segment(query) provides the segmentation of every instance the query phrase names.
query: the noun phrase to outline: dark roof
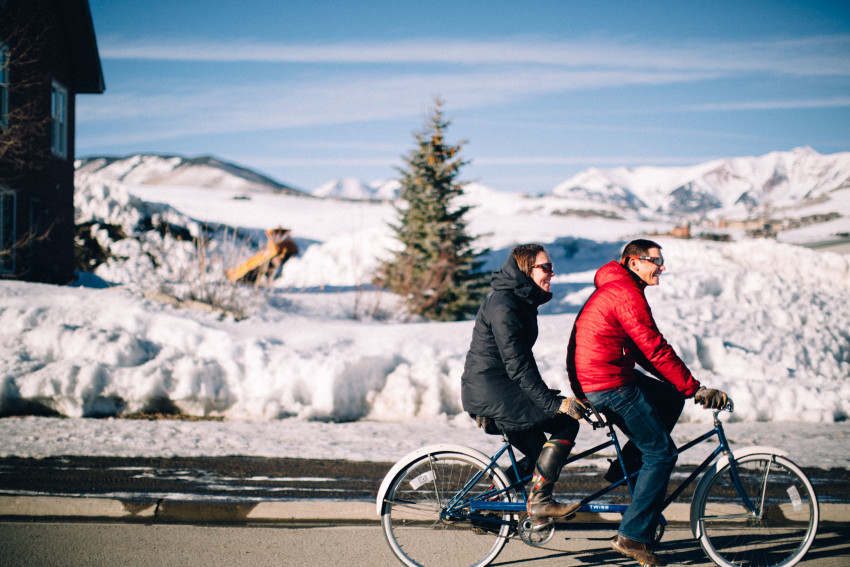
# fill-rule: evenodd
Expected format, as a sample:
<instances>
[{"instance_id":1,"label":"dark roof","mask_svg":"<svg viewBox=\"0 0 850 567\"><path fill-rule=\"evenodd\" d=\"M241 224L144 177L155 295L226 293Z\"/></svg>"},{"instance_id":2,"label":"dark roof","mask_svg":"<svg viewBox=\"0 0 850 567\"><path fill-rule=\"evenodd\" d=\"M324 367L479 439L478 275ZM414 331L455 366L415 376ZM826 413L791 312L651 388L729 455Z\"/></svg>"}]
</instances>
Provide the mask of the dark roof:
<instances>
[{"instance_id":1,"label":"dark roof","mask_svg":"<svg viewBox=\"0 0 850 567\"><path fill-rule=\"evenodd\" d=\"M106 89L88 0L61 0L59 4L70 42L75 75L75 93L100 94Z\"/></svg>"}]
</instances>

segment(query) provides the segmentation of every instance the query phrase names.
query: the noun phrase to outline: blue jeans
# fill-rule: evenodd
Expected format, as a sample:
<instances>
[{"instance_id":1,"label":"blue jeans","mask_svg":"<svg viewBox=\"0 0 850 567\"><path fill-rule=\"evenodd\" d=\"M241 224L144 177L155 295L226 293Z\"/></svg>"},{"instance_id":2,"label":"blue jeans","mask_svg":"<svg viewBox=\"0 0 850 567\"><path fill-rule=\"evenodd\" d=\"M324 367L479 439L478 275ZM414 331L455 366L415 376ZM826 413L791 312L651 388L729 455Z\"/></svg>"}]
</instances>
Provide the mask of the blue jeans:
<instances>
[{"instance_id":1,"label":"blue jeans","mask_svg":"<svg viewBox=\"0 0 850 567\"><path fill-rule=\"evenodd\" d=\"M635 485L632 501L624 515L618 530L621 536L638 542L651 544L667 489L670 476L677 459L677 450L675 444L666 429L659 413L636 383L601 391L586 392L587 399L614 424L624 432L629 439L642 453L643 463Z\"/></svg>"}]
</instances>

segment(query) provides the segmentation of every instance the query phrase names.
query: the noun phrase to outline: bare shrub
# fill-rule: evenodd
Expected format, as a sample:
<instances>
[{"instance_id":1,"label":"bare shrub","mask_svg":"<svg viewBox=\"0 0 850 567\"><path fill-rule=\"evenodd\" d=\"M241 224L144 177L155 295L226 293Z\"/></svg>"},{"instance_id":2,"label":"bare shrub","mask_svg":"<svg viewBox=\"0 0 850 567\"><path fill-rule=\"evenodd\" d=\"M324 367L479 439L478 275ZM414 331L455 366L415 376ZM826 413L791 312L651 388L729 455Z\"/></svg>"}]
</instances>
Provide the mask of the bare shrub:
<instances>
[{"instance_id":1,"label":"bare shrub","mask_svg":"<svg viewBox=\"0 0 850 567\"><path fill-rule=\"evenodd\" d=\"M238 258L238 250L247 247L247 243L236 235L236 231L226 229L221 232L221 238L214 238L204 230L190 241L173 238L166 232L157 243L148 242L146 253L156 268L156 283L154 291L173 299L174 304L192 307L195 303L209 306L215 311L240 319L246 317L255 288L239 285L226 277L226 271Z\"/></svg>"}]
</instances>

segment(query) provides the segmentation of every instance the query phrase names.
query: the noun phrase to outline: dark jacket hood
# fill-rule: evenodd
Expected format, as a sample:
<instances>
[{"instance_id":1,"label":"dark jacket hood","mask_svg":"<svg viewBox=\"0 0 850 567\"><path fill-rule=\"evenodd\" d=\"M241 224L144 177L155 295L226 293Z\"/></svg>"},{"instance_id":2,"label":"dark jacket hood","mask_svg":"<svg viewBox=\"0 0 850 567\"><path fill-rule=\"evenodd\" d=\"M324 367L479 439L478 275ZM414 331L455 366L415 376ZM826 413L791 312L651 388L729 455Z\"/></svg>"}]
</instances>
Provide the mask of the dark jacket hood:
<instances>
[{"instance_id":1,"label":"dark jacket hood","mask_svg":"<svg viewBox=\"0 0 850 567\"><path fill-rule=\"evenodd\" d=\"M552 299L553 295L539 287L533 280L522 272L519 268L514 257L510 256L503 265L500 270L492 273L490 280L491 287L496 291L511 291L518 297L524 301L535 306L542 305Z\"/></svg>"}]
</instances>

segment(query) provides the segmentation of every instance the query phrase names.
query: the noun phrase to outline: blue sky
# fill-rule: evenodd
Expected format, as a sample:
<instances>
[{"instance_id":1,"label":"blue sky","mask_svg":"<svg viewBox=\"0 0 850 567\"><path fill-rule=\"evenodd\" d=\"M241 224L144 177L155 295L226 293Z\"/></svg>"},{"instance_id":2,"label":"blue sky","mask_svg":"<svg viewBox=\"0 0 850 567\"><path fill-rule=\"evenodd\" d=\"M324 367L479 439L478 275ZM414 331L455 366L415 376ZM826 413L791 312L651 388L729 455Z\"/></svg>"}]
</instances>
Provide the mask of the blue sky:
<instances>
[{"instance_id":1,"label":"blue sky","mask_svg":"<svg viewBox=\"0 0 850 567\"><path fill-rule=\"evenodd\" d=\"M472 162L461 171L462 178L503 190L542 193L587 167L690 165L717 158L761 154L807 145L824 154L850 151L850 1L678 1L674 2L484 1L165 0L89 0L107 87L104 95L78 95L76 157L154 152L188 156L210 155L258 170L284 183L309 191L334 178L355 177L367 181L394 177L435 97L444 99L451 143L467 140L461 155Z\"/></svg>"}]
</instances>

